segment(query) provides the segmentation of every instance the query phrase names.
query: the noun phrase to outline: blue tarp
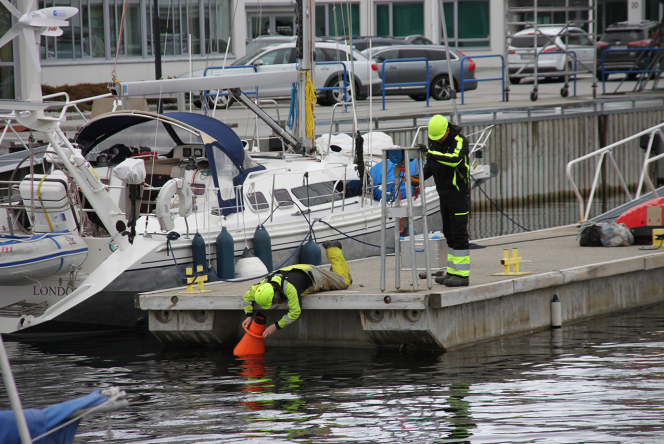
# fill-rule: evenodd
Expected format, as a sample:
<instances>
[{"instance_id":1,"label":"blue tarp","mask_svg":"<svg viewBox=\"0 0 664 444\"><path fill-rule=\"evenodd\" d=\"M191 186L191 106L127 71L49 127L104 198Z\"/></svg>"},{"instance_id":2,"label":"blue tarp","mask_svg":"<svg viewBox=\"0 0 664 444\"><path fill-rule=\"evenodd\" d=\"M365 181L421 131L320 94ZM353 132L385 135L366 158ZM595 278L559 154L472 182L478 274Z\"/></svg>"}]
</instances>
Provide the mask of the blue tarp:
<instances>
[{"instance_id":1,"label":"blue tarp","mask_svg":"<svg viewBox=\"0 0 664 444\"><path fill-rule=\"evenodd\" d=\"M374 187L373 194L374 200L381 200L382 193L380 185L383 183L382 172L382 162L378 162L371 170L370 173L372 177ZM387 190L388 196L391 196L394 188L394 165L391 161L387 160ZM361 192L359 179L347 182L347 186L355 193L358 194ZM417 159L410 161L410 171L411 175L418 175L417 164ZM405 199L407 195L406 192L406 187L405 178L404 178L400 187L402 199ZM401 172L401 178L405 177L405 172Z\"/></svg>"},{"instance_id":2,"label":"blue tarp","mask_svg":"<svg viewBox=\"0 0 664 444\"><path fill-rule=\"evenodd\" d=\"M108 400L110 396L103 396L98 389L86 396L52 406L42 410L36 409L28 409L24 411L30 434L33 439L53 429L64 422L67 417L78 410L96 406ZM13 411L0 411L0 444L21 444L21 440ZM78 420L35 442L39 444L68 444L73 442L79 422Z\"/></svg>"}]
</instances>

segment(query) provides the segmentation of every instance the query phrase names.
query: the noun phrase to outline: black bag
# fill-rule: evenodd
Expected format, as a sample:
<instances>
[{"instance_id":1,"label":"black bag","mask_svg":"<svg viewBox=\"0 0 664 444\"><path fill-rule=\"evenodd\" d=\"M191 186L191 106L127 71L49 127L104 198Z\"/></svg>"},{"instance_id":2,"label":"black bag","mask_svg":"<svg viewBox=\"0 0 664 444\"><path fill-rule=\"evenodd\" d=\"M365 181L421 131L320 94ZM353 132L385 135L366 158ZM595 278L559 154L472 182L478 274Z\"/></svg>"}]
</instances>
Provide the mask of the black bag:
<instances>
[{"instance_id":1,"label":"black bag","mask_svg":"<svg viewBox=\"0 0 664 444\"><path fill-rule=\"evenodd\" d=\"M579 246L588 246L592 247L597 246L603 246L601 239L601 235L602 229L601 225L595 224L591 224L584 226L582 226L579 232Z\"/></svg>"}]
</instances>

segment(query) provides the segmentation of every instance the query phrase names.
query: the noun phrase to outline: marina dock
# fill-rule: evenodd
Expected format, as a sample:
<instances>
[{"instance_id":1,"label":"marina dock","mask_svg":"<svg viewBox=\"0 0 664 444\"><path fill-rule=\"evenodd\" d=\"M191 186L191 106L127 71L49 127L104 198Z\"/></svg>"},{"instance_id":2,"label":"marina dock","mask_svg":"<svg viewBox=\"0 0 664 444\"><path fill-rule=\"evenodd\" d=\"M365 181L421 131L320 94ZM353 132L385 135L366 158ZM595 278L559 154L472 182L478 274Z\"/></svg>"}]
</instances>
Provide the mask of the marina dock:
<instances>
[{"instance_id":1,"label":"marina dock","mask_svg":"<svg viewBox=\"0 0 664 444\"><path fill-rule=\"evenodd\" d=\"M654 250L642 245L615 247L579 247L577 225L472 241L479 248L471 249L470 287L451 288L432 282L432 289L427 288L426 279L418 279L418 291L412 291L412 271L401 270L401 289L395 289L395 256L387 255L385 292L380 290L381 260L377 257L348 262L354 282L347 290L323 292L301 297L302 315L296 322L271 337L266 344L270 347L329 346L364 348L413 348L423 350L443 351L485 340L550 328L552 324L552 300L556 294L560 300L562 327L572 322L649 305L664 300L664 249ZM149 329L161 342L172 344L195 343L233 347L242 336L243 304L242 295L257 279L244 282L219 282L205 284L206 293L186 294L182 288L139 294L135 297L136 307L149 311ZM532 274L505 276L493 276L505 270L501 262L505 249L511 258L516 248L521 259L520 271ZM285 314L285 310L276 307L266 311L268 324L273 323Z\"/></svg>"}]
</instances>

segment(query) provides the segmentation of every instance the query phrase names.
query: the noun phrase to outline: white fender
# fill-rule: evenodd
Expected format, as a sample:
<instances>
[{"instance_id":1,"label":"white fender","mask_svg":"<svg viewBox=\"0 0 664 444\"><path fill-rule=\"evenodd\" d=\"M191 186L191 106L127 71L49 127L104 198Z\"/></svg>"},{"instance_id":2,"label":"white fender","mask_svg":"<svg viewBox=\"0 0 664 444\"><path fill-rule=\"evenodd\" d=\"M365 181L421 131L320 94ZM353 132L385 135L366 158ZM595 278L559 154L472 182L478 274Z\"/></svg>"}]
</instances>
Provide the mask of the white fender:
<instances>
[{"instance_id":1,"label":"white fender","mask_svg":"<svg viewBox=\"0 0 664 444\"><path fill-rule=\"evenodd\" d=\"M176 178L170 180L164 184L157 197L156 202L156 215L159 221L160 225L162 231L172 231L174 227L174 222L175 214L171 212L170 205L176 193L179 199L179 215L183 217L188 217L192 212L193 204L192 193L190 185L182 179Z\"/></svg>"}]
</instances>

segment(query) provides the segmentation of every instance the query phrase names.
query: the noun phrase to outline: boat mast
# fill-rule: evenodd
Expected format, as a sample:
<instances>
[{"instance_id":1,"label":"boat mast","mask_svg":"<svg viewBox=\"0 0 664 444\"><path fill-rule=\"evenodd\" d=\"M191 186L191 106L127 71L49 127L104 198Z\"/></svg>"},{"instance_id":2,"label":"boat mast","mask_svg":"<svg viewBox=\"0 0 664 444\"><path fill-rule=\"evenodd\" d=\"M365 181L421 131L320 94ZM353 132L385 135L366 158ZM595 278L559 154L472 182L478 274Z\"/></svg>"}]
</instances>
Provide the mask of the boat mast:
<instances>
[{"instance_id":1,"label":"boat mast","mask_svg":"<svg viewBox=\"0 0 664 444\"><path fill-rule=\"evenodd\" d=\"M296 33L297 37L296 48L296 56L299 68L298 75L298 87L297 98L298 116L296 132L296 136L307 152L312 146L312 141L307 137L306 124L306 90L307 72L312 82L313 82L312 60L315 49L313 40L312 25L315 21L314 13L313 0L296 0L297 6L296 11L298 15L297 20Z\"/></svg>"}]
</instances>

